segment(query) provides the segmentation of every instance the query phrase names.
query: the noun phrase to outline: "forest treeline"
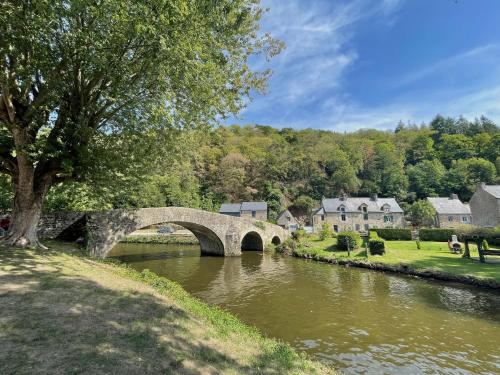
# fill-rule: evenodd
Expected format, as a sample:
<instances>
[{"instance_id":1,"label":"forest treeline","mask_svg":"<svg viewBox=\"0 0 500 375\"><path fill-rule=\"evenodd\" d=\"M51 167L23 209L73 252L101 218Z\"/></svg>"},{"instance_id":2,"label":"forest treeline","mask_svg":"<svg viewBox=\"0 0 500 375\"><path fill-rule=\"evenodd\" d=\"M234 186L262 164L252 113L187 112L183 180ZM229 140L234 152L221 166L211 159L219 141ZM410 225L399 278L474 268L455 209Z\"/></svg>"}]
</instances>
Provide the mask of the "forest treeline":
<instances>
[{"instance_id":1,"label":"forest treeline","mask_svg":"<svg viewBox=\"0 0 500 375\"><path fill-rule=\"evenodd\" d=\"M462 200L468 201L473 193L478 182L498 183L500 174L500 127L485 117L470 121L464 118L448 118L438 115L430 123L419 125L399 123L393 132L369 129L348 133L311 129L296 130L291 128L277 129L263 125L233 126L180 131L170 139L148 152L165 154L159 162L134 169L134 173L123 173L83 183L74 182L59 185L51 189L45 203L45 210L93 210L114 208L153 207L174 205L216 210L222 202L250 200L265 200L269 203L271 220L285 207L304 215L324 197L333 197L345 192L352 196L366 196L375 193L385 197L395 197L404 207L429 196L445 196L456 192ZM11 204L9 181L3 177L0 202L4 211ZM124 163L139 164L136 157L123 160Z\"/></svg>"}]
</instances>

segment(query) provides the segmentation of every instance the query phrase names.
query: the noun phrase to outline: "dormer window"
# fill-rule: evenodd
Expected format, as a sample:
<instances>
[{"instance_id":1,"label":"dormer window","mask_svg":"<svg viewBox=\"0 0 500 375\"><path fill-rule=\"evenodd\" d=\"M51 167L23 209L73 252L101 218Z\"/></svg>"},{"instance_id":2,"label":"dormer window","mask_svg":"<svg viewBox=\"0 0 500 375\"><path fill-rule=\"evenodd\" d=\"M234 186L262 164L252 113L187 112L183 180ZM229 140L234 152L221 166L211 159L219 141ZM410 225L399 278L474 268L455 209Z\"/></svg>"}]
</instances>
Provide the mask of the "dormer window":
<instances>
[{"instance_id":1,"label":"dormer window","mask_svg":"<svg viewBox=\"0 0 500 375\"><path fill-rule=\"evenodd\" d=\"M382 208L383 211L387 213L390 212L390 206L388 205L384 205Z\"/></svg>"},{"instance_id":2,"label":"dormer window","mask_svg":"<svg viewBox=\"0 0 500 375\"><path fill-rule=\"evenodd\" d=\"M361 208L361 209L363 213L363 218L364 220L368 220L368 215L367 206L365 205L364 204Z\"/></svg>"}]
</instances>

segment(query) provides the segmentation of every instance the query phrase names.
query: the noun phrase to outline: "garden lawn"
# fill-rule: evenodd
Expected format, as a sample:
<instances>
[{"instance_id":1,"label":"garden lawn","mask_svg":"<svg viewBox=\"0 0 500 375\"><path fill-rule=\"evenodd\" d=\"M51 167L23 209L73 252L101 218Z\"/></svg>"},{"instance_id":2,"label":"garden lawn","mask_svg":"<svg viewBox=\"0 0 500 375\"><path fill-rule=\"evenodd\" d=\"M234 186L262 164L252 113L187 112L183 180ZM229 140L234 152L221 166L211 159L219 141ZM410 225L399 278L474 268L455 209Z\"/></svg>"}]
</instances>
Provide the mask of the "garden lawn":
<instances>
[{"instance_id":1,"label":"garden lawn","mask_svg":"<svg viewBox=\"0 0 500 375\"><path fill-rule=\"evenodd\" d=\"M421 248L419 251L415 241L385 241L386 249L385 255L379 256L368 255L368 261L390 264L404 264L414 269L428 269L465 276L470 275L478 278L489 279L493 279L500 283L500 257L487 257L487 264L480 263L476 245L470 245L471 259L463 259L460 254L453 254L449 251L447 243L437 242L421 242ZM316 258L334 259L348 258L348 251L338 251L336 248L336 240L331 237L321 242L319 239L310 237L302 240L303 245L298 248L295 252L300 255L308 254ZM366 256L364 248L351 252L351 258L354 260L366 260Z\"/></svg>"},{"instance_id":2,"label":"garden lawn","mask_svg":"<svg viewBox=\"0 0 500 375\"><path fill-rule=\"evenodd\" d=\"M87 258L70 246L52 243L50 251L20 250L0 247L0 374L265 374L286 374L333 373L334 371L299 354L288 345L262 336L257 330L244 324L232 315L219 308L210 306L191 296L177 284L147 271L141 273L120 265L102 262Z\"/></svg>"}]
</instances>

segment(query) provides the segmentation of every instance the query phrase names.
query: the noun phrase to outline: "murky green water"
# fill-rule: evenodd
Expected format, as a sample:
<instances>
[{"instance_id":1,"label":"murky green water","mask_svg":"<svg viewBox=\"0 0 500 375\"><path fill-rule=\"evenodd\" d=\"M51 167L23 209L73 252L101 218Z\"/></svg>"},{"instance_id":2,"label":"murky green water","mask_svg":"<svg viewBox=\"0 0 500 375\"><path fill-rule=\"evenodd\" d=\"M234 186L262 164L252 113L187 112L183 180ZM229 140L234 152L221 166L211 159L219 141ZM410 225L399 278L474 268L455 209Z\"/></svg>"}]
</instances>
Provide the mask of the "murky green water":
<instances>
[{"instance_id":1,"label":"murky green water","mask_svg":"<svg viewBox=\"0 0 500 375\"><path fill-rule=\"evenodd\" d=\"M214 257L201 257L197 246L118 244L109 255L118 256L139 271L146 268L178 282L187 290L208 303L220 305L233 313L242 320L257 327L267 335L282 339L320 359L331 362L336 368L348 373L390 373L397 374L430 373L465 374L469 373L500 374L500 293L471 287L412 278L353 268L335 266L288 257L257 252L247 252L241 257L230 258Z\"/></svg>"}]
</instances>

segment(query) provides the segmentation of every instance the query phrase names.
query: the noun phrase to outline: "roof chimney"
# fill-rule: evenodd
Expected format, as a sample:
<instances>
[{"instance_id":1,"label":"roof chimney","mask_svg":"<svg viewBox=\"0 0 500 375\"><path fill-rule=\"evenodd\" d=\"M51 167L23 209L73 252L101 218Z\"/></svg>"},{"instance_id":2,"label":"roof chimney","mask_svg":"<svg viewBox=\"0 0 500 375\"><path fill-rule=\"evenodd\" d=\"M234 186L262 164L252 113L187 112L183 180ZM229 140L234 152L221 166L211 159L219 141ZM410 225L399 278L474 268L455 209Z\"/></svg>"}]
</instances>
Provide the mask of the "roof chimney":
<instances>
[{"instance_id":1,"label":"roof chimney","mask_svg":"<svg viewBox=\"0 0 500 375\"><path fill-rule=\"evenodd\" d=\"M458 195L453 193L451 194L449 199L452 200L458 200Z\"/></svg>"},{"instance_id":2,"label":"roof chimney","mask_svg":"<svg viewBox=\"0 0 500 375\"><path fill-rule=\"evenodd\" d=\"M371 200L373 201L377 201L378 199L378 195L377 193L373 193L371 196Z\"/></svg>"}]
</instances>

